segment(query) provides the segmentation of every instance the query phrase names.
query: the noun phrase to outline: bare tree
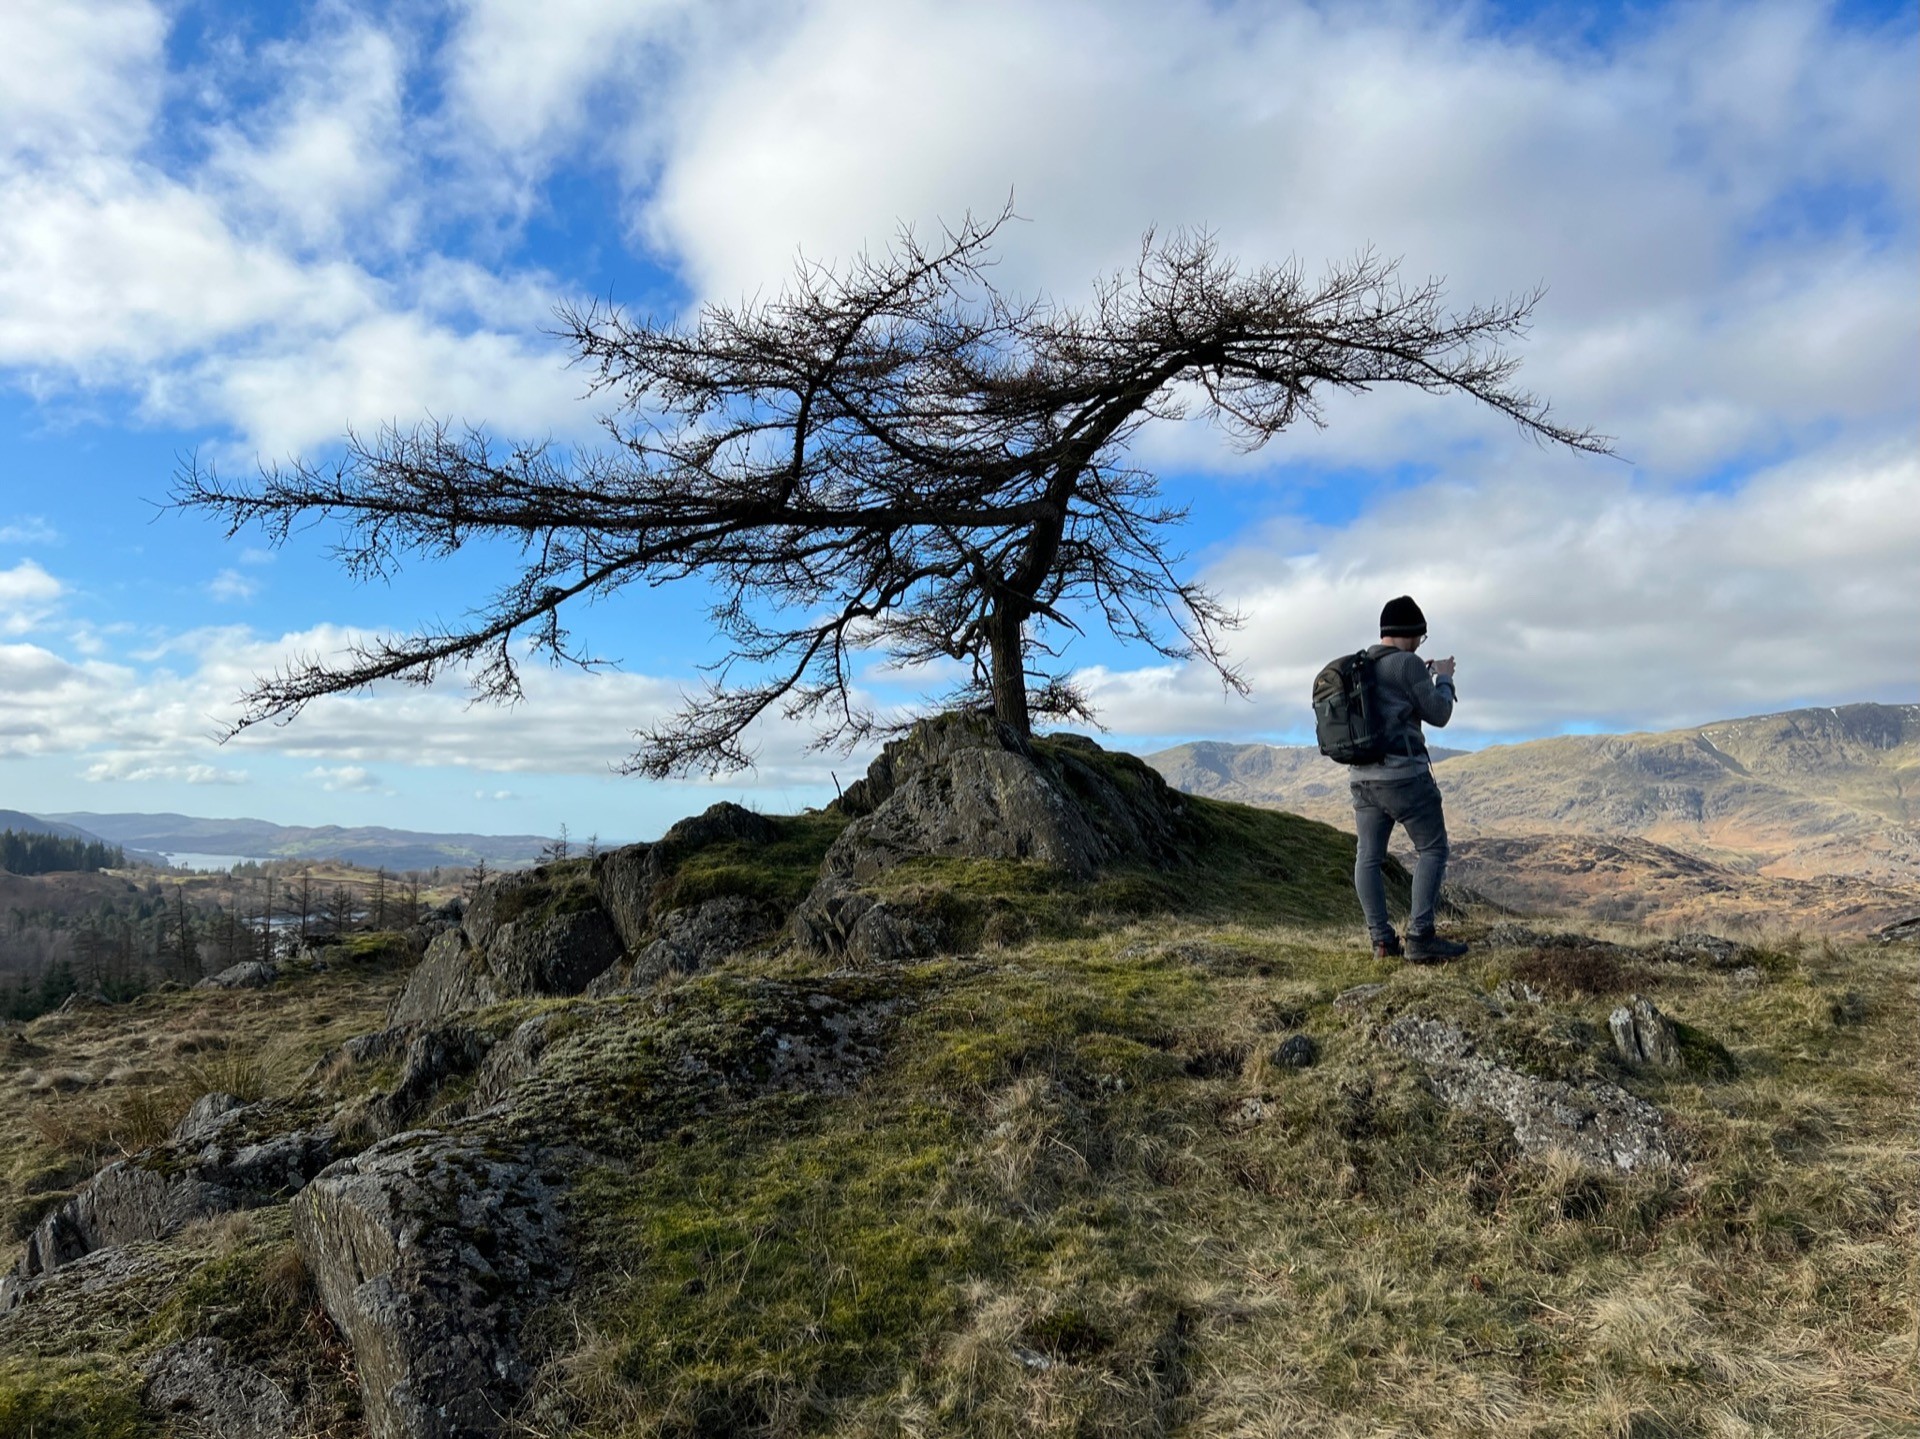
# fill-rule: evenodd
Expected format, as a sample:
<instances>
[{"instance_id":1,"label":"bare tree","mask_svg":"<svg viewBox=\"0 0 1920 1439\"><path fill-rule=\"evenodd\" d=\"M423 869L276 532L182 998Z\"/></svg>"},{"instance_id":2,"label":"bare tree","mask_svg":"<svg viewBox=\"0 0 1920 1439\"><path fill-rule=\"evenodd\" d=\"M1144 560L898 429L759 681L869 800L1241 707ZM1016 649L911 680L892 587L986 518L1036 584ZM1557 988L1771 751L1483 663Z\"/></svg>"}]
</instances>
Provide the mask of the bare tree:
<instances>
[{"instance_id":1,"label":"bare tree","mask_svg":"<svg viewBox=\"0 0 1920 1439\"><path fill-rule=\"evenodd\" d=\"M1297 264L1241 270L1206 234L1148 235L1136 265L1099 283L1084 307L1009 298L990 283L990 243L1005 215L991 224L966 223L929 248L908 232L891 252L836 268L804 262L787 292L737 307L708 306L691 325L632 321L615 307L561 310L562 333L615 409L604 419L611 445L568 455L544 443L501 449L482 432L430 425L349 436L343 460L327 468L299 460L236 486L193 461L176 478L175 503L217 514L231 535L258 522L276 544L319 517L344 523L338 555L355 579L384 578L408 555L445 556L478 539L506 536L522 544L520 570L464 623L371 642L337 661L300 657L250 691L236 728L295 714L312 699L393 678L426 684L451 665L466 665L480 697L519 699L517 638L556 663L598 664L561 625L568 603L699 574L712 586L712 620L728 645L703 693L641 740L626 768L652 776L750 765L743 733L768 710L813 720L821 745L857 742L878 725L851 689L856 654L875 649L902 663L958 659L973 676L963 693L1024 737L1035 713L1079 713L1083 703L1066 675L1046 671L1057 637L1092 621L1171 658L1204 660L1229 687L1245 688L1221 649L1236 616L1179 569L1166 532L1184 516L1128 453L1144 424L1200 413L1252 450L1299 421L1321 424L1323 395L1391 384L1472 397L1542 441L1605 454L1606 439L1553 421L1547 403L1513 384L1517 361L1502 346L1523 333L1539 292L1451 313L1437 281L1407 285L1394 264L1365 253L1311 281Z\"/></svg>"}]
</instances>

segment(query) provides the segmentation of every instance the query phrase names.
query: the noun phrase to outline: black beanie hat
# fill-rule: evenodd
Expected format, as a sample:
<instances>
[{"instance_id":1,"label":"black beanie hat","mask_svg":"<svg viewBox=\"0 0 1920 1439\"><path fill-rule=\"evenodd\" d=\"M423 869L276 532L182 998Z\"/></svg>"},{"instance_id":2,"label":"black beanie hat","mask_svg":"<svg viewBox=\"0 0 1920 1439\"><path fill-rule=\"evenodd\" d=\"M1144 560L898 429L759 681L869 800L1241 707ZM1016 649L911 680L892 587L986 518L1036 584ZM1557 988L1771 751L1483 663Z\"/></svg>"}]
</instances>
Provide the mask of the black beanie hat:
<instances>
[{"instance_id":1,"label":"black beanie hat","mask_svg":"<svg viewBox=\"0 0 1920 1439\"><path fill-rule=\"evenodd\" d=\"M1384 637L1407 636L1423 636L1427 631L1426 620L1419 606L1411 597L1402 595L1391 600L1383 608L1380 620L1380 634Z\"/></svg>"}]
</instances>

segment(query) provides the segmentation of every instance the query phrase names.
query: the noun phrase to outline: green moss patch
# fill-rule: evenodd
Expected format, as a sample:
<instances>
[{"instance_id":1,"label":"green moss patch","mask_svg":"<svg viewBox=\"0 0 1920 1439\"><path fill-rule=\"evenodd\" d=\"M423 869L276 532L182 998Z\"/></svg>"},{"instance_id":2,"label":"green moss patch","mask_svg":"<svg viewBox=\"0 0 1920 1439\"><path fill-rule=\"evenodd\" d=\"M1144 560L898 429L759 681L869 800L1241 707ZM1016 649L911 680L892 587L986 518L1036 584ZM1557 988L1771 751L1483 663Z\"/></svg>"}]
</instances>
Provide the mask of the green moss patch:
<instances>
[{"instance_id":1,"label":"green moss patch","mask_svg":"<svg viewBox=\"0 0 1920 1439\"><path fill-rule=\"evenodd\" d=\"M849 822L847 816L829 811L769 818L776 836L764 845L730 841L705 846L682 855L656 895L656 912L662 913L734 894L763 902L783 913L790 912L813 887L827 850Z\"/></svg>"},{"instance_id":2,"label":"green moss patch","mask_svg":"<svg viewBox=\"0 0 1920 1439\"><path fill-rule=\"evenodd\" d=\"M0 1359L0 1434L25 1439L137 1439L158 1434L158 1429L147 1417L140 1402L141 1380L128 1366L84 1360L38 1359Z\"/></svg>"}]
</instances>

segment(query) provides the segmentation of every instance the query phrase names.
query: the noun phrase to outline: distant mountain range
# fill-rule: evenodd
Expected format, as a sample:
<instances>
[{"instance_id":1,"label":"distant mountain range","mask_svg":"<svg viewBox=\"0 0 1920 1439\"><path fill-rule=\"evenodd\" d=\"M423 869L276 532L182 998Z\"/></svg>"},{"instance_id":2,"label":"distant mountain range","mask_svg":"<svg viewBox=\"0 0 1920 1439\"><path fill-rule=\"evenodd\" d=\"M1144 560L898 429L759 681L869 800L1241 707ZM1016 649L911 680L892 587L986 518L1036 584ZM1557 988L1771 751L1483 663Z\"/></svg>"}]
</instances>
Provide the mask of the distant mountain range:
<instances>
[{"instance_id":1,"label":"distant mountain range","mask_svg":"<svg viewBox=\"0 0 1920 1439\"><path fill-rule=\"evenodd\" d=\"M495 867L513 867L533 862L551 841L541 836L411 832L380 827L286 826L255 819L208 819L176 814L72 812L38 817L0 810L0 829L12 814L47 832L73 833L106 840L150 855L181 853L232 855L264 859L344 860L354 864L397 871L471 865L480 859Z\"/></svg>"},{"instance_id":2,"label":"distant mountain range","mask_svg":"<svg viewBox=\"0 0 1920 1439\"><path fill-rule=\"evenodd\" d=\"M1434 749L1462 880L1524 907L1555 907L1599 915L1620 895L1639 894L1641 917L1681 919L1739 918L1788 907L1787 917L1825 928L1861 928L1920 908L1920 705L1857 704L1737 719L1663 733L1556 737L1468 753ZM1202 742L1146 756L1177 788L1282 809L1351 828L1346 771L1309 748Z\"/></svg>"}]
</instances>

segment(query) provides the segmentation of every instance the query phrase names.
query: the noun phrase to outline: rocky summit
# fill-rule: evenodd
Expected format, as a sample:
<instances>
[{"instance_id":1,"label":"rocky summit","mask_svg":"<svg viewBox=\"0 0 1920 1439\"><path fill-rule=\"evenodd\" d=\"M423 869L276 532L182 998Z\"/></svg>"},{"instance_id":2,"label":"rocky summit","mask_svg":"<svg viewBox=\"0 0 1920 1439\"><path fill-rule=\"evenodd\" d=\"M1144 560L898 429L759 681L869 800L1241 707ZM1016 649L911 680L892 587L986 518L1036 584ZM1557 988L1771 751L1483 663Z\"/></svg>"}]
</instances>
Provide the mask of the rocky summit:
<instances>
[{"instance_id":1,"label":"rocky summit","mask_svg":"<svg viewBox=\"0 0 1920 1439\"><path fill-rule=\"evenodd\" d=\"M1912 1378L1881 1332L1900 1303L1916 1188L1907 1110L1916 1057L1901 998L1917 964L1911 935L1848 949L1790 938L1594 933L1453 906L1471 958L1441 969L1374 959L1351 901L1352 840L1319 823L1173 791L1151 767L1073 736L1019 740L979 717L947 715L902 735L828 811L773 817L721 803L647 843L494 878L417 930L293 952L204 986L58 1013L6 1031L4 1202L16 1247L0 1292L0 1434L372 1436L1357 1432L1735 1432L1890 1422L1911 1408Z\"/></svg>"}]
</instances>

